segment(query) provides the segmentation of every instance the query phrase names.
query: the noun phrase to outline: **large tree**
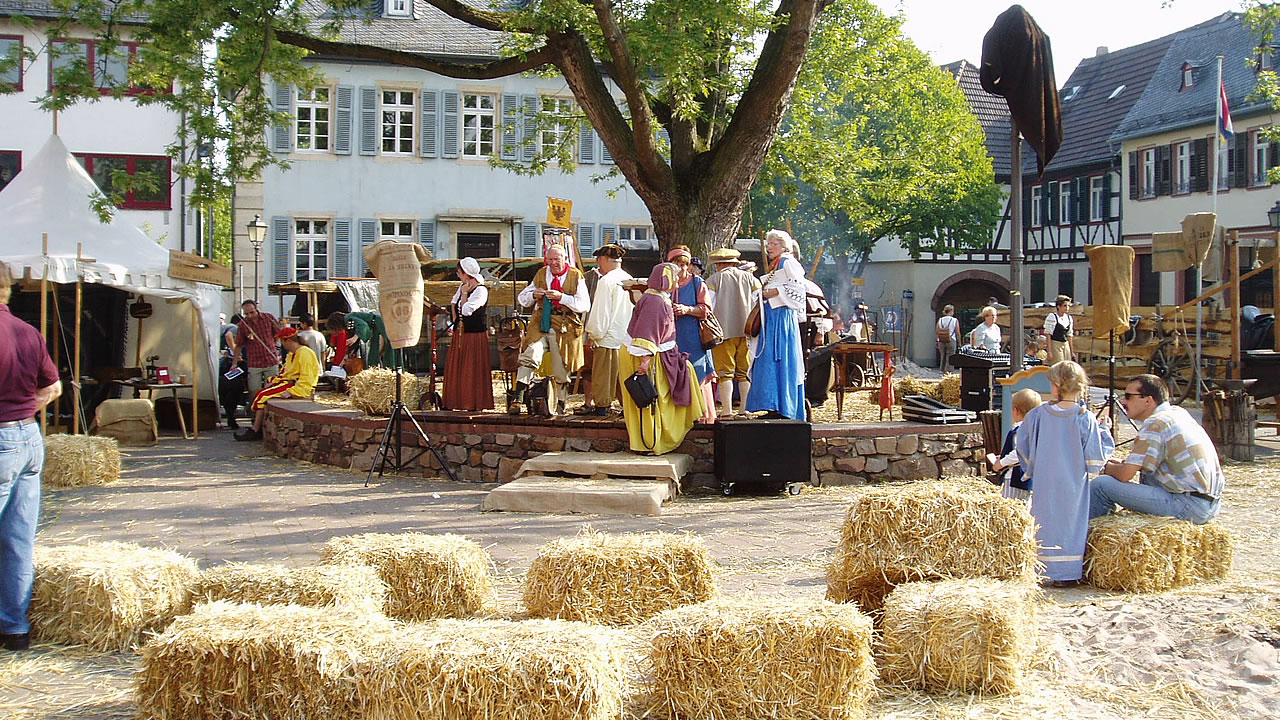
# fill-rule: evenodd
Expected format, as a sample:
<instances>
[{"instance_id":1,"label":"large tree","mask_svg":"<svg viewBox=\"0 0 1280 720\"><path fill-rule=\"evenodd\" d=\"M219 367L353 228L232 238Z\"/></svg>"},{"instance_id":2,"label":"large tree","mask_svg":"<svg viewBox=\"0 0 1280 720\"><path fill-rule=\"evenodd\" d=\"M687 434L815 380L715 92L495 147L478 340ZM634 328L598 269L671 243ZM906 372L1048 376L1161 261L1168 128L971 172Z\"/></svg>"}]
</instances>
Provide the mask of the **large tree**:
<instances>
[{"instance_id":1,"label":"large tree","mask_svg":"<svg viewBox=\"0 0 1280 720\"><path fill-rule=\"evenodd\" d=\"M936 66L901 33L900 20L883 15L865 0L842 0L823 16L802 72L782 134L771 154L767 171L753 192L752 225L788 221L800 243L835 259L844 288L851 276L859 275L873 248L882 241L897 241L915 258L925 251L952 252L991 244L1003 197L985 147L985 135L953 76Z\"/></svg>"},{"instance_id":2,"label":"large tree","mask_svg":"<svg viewBox=\"0 0 1280 720\"><path fill-rule=\"evenodd\" d=\"M151 17L142 37L148 46L134 72L155 80L175 79L177 92L142 99L168 103L186 114L194 136L225 146L231 177L248 177L274 159L265 144L265 129L275 120L264 85L268 77L307 87L317 80L304 61L306 54L369 60L420 69L455 78L484 79L552 69L566 79L585 120L597 130L621 174L647 206L662 245L687 244L700 250L726 244L735 237L748 194L776 137L816 25L829 0L541 0L486 3L469 0L424 0L442 13L501 38L503 57L467 62L344 41L342 31L365 18L375 3L365 0L60 0L68 14L96 27L103 36L119 36L115 20L138 11ZM607 80L622 91L620 104Z\"/></svg>"}]
</instances>

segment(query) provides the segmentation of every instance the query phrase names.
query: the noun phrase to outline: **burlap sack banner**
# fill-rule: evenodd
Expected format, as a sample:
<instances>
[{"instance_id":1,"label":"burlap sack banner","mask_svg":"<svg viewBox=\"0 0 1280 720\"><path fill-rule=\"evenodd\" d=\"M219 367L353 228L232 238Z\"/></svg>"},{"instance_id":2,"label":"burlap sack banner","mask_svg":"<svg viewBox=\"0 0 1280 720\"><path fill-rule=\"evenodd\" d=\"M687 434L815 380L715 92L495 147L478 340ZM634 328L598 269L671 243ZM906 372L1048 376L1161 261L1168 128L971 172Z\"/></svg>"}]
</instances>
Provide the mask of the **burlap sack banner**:
<instances>
[{"instance_id":1,"label":"burlap sack banner","mask_svg":"<svg viewBox=\"0 0 1280 720\"><path fill-rule=\"evenodd\" d=\"M1113 245L1085 245L1085 252L1089 259L1092 272L1093 316L1094 336L1101 338L1111 331L1126 332L1129 327L1129 317L1131 313L1132 271L1135 256L1134 247Z\"/></svg>"},{"instance_id":2,"label":"burlap sack banner","mask_svg":"<svg viewBox=\"0 0 1280 720\"><path fill-rule=\"evenodd\" d=\"M364 259L380 283L379 308L392 347L398 349L417 345L420 338L423 312L424 284L420 266L431 258L424 248L416 243L406 243L384 240L363 249Z\"/></svg>"},{"instance_id":3,"label":"burlap sack banner","mask_svg":"<svg viewBox=\"0 0 1280 720\"><path fill-rule=\"evenodd\" d=\"M1189 213L1181 222L1182 231L1153 233L1153 246L1152 269L1157 272L1171 272L1180 271L1200 265L1204 262L1215 237L1216 215L1211 212Z\"/></svg>"}]
</instances>

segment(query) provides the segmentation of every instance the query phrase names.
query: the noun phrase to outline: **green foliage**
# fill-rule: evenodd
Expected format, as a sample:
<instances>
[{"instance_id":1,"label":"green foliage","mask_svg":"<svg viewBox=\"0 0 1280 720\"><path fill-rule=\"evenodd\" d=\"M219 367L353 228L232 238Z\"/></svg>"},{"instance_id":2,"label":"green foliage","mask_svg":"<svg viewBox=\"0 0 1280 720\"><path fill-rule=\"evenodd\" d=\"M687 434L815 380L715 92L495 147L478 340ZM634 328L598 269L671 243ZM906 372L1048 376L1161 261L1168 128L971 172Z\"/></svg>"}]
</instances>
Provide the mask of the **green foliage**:
<instances>
[{"instance_id":1,"label":"green foliage","mask_svg":"<svg viewBox=\"0 0 1280 720\"><path fill-rule=\"evenodd\" d=\"M1245 25L1257 38L1259 46L1270 46L1276 42L1275 34L1280 25L1280 5L1258 0L1246 0L1244 17ZM1275 109L1280 109L1280 79L1274 69L1258 70L1255 89L1248 99L1250 103L1264 103ZM1280 141L1280 127L1271 126L1260 131L1264 138L1271 142ZM1268 170L1268 183L1280 183L1280 167L1275 167ZM1254 57L1246 60L1253 68L1255 61Z\"/></svg>"},{"instance_id":2,"label":"green foliage","mask_svg":"<svg viewBox=\"0 0 1280 720\"><path fill-rule=\"evenodd\" d=\"M996 183L983 132L956 81L902 35L898 19L884 16L866 0L839 0L824 14L797 85L790 113L767 167L769 178L757 184L753 197L753 210L774 225L788 217L802 246L826 245L827 252L864 260L878 241L894 237L915 256L924 251L953 252L990 243L1003 195Z\"/></svg>"}]
</instances>

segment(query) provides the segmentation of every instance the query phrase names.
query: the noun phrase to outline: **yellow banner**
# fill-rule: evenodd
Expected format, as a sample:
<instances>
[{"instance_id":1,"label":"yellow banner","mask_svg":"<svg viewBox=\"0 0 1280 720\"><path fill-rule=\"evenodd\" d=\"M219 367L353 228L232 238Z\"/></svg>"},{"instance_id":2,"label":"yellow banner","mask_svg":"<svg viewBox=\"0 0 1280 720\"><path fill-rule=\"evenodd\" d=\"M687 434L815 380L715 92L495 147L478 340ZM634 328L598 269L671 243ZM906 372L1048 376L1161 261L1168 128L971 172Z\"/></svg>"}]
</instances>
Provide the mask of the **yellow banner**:
<instances>
[{"instance_id":1,"label":"yellow banner","mask_svg":"<svg viewBox=\"0 0 1280 720\"><path fill-rule=\"evenodd\" d=\"M556 227L567 228L571 227L572 201L563 199L548 197L548 201L547 224Z\"/></svg>"}]
</instances>

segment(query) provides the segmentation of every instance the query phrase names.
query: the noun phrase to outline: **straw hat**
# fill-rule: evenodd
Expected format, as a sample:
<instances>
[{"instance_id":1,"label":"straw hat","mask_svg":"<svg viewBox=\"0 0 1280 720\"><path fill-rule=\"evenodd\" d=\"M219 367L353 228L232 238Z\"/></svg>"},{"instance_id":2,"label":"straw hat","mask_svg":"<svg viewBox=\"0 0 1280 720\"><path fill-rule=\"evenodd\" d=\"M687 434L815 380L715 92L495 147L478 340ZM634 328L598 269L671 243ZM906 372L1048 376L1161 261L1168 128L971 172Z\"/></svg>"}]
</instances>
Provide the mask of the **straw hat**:
<instances>
[{"instance_id":1,"label":"straw hat","mask_svg":"<svg viewBox=\"0 0 1280 720\"><path fill-rule=\"evenodd\" d=\"M459 262L459 269L465 274L475 279L482 284L485 283L485 279L481 272L478 262L472 257L464 257Z\"/></svg>"},{"instance_id":2,"label":"straw hat","mask_svg":"<svg viewBox=\"0 0 1280 720\"><path fill-rule=\"evenodd\" d=\"M737 249L725 247L726 248L720 248L712 252L709 257L713 263L724 262L733 262L740 258L741 254Z\"/></svg>"}]
</instances>

